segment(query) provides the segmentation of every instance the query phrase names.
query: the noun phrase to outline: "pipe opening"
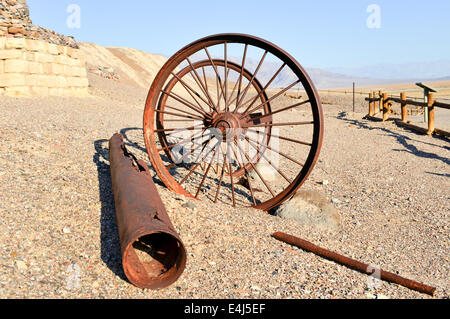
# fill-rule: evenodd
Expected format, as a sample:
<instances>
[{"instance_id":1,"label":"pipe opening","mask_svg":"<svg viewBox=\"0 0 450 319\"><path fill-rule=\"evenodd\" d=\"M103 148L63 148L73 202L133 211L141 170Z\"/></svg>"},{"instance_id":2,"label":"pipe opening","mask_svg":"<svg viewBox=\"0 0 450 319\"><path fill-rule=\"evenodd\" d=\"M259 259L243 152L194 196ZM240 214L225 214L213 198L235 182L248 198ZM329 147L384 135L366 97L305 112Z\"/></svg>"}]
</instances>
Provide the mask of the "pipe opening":
<instances>
[{"instance_id":1,"label":"pipe opening","mask_svg":"<svg viewBox=\"0 0 450 319\"><path fill-rule=\"evenodd\" d=\"M161 288L175 281L181 274L184 268L185 259L186 255L184 246L180 241L171 235L166 233L154 233L141 237L133 243L127 253L130 262L127 266L131 281L135 283L141 283L138 286L153 288Z\"/></svg>"}]
</instances>

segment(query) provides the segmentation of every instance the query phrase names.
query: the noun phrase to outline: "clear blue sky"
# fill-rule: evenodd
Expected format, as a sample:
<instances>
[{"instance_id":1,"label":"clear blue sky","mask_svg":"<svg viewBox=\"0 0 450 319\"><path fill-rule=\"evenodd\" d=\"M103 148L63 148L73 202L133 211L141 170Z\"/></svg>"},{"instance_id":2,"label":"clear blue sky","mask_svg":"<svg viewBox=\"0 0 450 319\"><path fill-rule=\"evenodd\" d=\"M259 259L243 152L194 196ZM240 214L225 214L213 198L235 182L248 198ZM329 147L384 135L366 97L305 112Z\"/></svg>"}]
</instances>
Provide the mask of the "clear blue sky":
<instances>
[{"instance_id":1,"label":"clear blue sky","mask_svg":"<svg viewBox=\"0 0 450 319\"><path fill-rule=\"evenodd\" d=\"M73 35L79 41L92 42L107 46L122 46L170 56L183 46L203 36L227 32L252 34L273 42L286 50L307 67L343 67L360 66L381 63L424 62L450 59L450 0L415 1L411 0L290 0L229 0L225 1L203 0L138 0L134 1L102 0L28 0L33 23L67 35ZM68 17L67 8L70 4L77 4L81 9L81 29L69 29L66 23ZM366 22L370 14L366 10L370 4L377 4L381 10L381 29L368 28Z\"/></svg>"}]
</instances>

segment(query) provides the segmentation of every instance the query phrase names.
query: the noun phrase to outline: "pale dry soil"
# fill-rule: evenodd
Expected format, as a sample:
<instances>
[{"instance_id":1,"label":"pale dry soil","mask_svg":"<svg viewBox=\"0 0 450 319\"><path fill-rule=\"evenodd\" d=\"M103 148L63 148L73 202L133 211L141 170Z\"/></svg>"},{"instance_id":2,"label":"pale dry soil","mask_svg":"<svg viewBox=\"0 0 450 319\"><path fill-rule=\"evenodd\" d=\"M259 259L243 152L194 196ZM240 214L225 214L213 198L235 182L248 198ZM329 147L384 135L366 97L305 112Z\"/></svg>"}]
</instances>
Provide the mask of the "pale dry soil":
<instances>
[{"instance_id":1,"label":"pale dry soil","mask_svg":"<svg viewBox=\"0 0 450 319\"><path fill-rule=\"evenodd\" d=\"M424 295L384 281L371 290L367 276L277 241L270 236L276 230L296 235L324 247L403 276L438 287L434 298L448 298L450 293L449 270L449 140L420 135L398 128L392 123L369 122L362 119L366 112L366 104L361 102L356 113L351 113L349 103L340 97L325 105L325 136L320 160L303 188L318 190L334 201L341 218L341 229L334 234L248 208L233 208L224 203L214 204L207 200L197 201L188 200L167 190L164 186L156 184L172 221L184 242L188 253L187 267L181 278L170 288L158 291L142 290L131 285L123 275L108 160L108 139L116 132L123 132L129 149L140 158L147 159L142 136L142 117L146 91L91 76L93 97L86 98L0 98L0 215L0 298L386 298L430 298Z\"/></svg>"}]
</instances>

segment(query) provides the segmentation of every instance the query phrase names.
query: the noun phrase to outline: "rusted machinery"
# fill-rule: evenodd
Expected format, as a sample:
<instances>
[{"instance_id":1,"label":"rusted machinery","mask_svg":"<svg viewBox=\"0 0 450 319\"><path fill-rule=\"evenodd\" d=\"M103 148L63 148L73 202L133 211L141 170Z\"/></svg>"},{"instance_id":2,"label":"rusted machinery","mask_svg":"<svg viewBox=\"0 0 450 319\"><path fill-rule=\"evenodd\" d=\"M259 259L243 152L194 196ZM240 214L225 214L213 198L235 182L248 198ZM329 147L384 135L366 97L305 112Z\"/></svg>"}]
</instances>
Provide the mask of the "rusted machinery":
<instances>
[{"instance_id":1,"label":"rusted machinery","mask_svg":"<svg viewBox=\"0 0 450 319\"><path fill-rule=\"evenodd\" d=\"M156 173L169 189L188 197L199 198L199 194L215 202L219 201L268 210L280 204L294 194L307 178L316 163L322 143L323 131L323 115L317 92L307 74L297 61L280 48L262 39L242 34L220 34L199 40L182 49L166 62L154 80L147 98L144 116L144 137L147 151ZM110 156L112 180L121 245L123 269L130 282L141 288L163 288L176 281L183 271L186 263L185 248L169 219L145 163L137 160L125 147L121 135L115 134L110 141ZM285 95L294 89L303 92L304 97L279 103ZM279 178L269 179L261 169L263 163ZM299 148L303 148L303 158L298 158ZM237 52L243 53L240 58L231 57Z\"/></svg>"},{"instance_id":2,"label":"rusted machinery","mask_svg":"<svg viewBox=\"0 0 450 319\"><path fill-rule=\"evenodd\" d=\"M268 211L293 196L309 176L319 156L323 135L323 113L317 92L307 73L293 57L272 43L256 37L242 34L220 34L201 39L183 48L167 61L155 78L148 94L144 116L144 135L147 151L152 164L162 182L171 190L188 197L231 203L235 206L249 206ZM285 94L293 91L300 93L301 99L288 99Z\"/></svg>"},{"instance_id":3,"label":"rusted machinery","mask_svg":"<svg viewBox=\"0 0 450 319\"><path fill-rule=\"evenodd\" d=\"M159 196L151 175L145 162L137 160L124 146L123 137L119 134L115 134L109 141L111 175L122 254L122 263L124 272L131 283L138 287L143 288L155 289L167 287L178 279L185 267L186 259L186 251L168 216L165 208Z\"/></svg>"},{"instance_id":4,"label":"rusted machinery","mask_svg":"<svg viewBox=\"0 0 450 319\"><path fill-rule=\"evenodd\" d=\"M272 235L276 239L298 247L306 251L311 252L322 257L333 261L350 268L369 275L374 275L379 277L379 279L397 284L413 290L433 296L435 292L436 288L405 278L390 272L385 271L381 269L375 269L372 266L344 256L320 247L300 238L280 232L277 232Z\"/></svg>"},{"instance_id":5,"label":"rusted machinery","mask_svg":"<svg viewBox=\"0 0 450 319\"><path fill-rule=\"evenodd\" d=\"M231 203L235 206L248 206L267 211L278 206L294 195L307 179L315 165L322 145L324 125L323 114L318 94L308 75L295 59L276 45L256 37L240 34L220 34L201 39L183 48L167 61L155 78L149 92L144 113L144 139L150 160L161 181L171 190L187 197ZM186 261L186 251L168 216L145 163L137 160L125 147L121 135L117 134L110 139L110 154L111 172L122 253L123 268L128 279L137 287L154 289L166 287L176 281L183 272ZM303 240L277 232L273 237L369 274L367 265L323 249ZM432 295L435 289L381 270L381 278Z\"/></svg>"}]
</instances>

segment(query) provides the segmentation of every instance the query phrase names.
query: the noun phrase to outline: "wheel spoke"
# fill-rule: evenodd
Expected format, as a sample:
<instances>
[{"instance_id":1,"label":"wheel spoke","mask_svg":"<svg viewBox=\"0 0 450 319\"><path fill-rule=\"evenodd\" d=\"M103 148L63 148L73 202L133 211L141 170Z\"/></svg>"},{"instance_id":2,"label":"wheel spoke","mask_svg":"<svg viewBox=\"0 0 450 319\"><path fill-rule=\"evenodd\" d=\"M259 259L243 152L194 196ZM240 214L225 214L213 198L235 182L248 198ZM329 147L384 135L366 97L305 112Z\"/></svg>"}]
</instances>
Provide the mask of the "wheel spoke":
<instances>
[{"instance_id":1,"label":"wheel spoke","mask_svg":"<svg viewBox=\"0 0 450 319\"><path fill-rule=\"evenodd\" d=\"M239 101L238 99L236 105L238 110L240 107L241 102L243 101L250 87L253 83L256 77L256 76L260 69L268 53L268 51L265 51L265 52L257 67L257 68L254 73L251 80L246 87L243 93L242 97L240 97Z\"/></svg>"},{"instance_id":2,"label":"wheel spoke","mask_svg":"<svg viewBox=\"0 0 450 319\"><path fill-rule=\"evenodd\" d=\"M254 108L250 111L250 107L248 107L243 113L244 115L242 116L245 116L254 112L262 107L267 104L271 102L280 96L293 87L299 83L300 83L300 80L298 80L293 83L275 95L270 98L266 101Z\"/></svg>"},{"instance_id":3,"label":"wheel spoke","mask_svg":"<svg viewBox=\"0 0 450 319\"><path fill-rule=\"evenodd\" d=\"M214 201L214 203L217 203L218 198L222 184L223 179L225 171L225 167L227 162L226 161L226 157L224 153L223 155L223 165L221 174L216 193ZM220 155L220 150L219 153Z\"/></svg>"},{"instance_id":4,"label":"wheel spoke","mask_svg":"<svg viewBox=\"0 0 450 319\"><path fill-rule=\"evenodd\" d=\"M202 90L205 95L210 102L211 103L207 103L211 108L217 111L215 107L214 103L209 93L207 85L207 81L204 69L203 67L203 73L205 82L203 86L203 84L196 70L193 66L189 58L188 58L186 59L191 69L191 72L194 72L195 75L194 79L196 80L197 84Z\"/></svg>"},{"instance_id":5,"label":"wheel spoke","mask_svg":"<svg viewBox=\"0 0 450 319\"><path fill-rule=\"evenodd\" d=\"M191 113L185 110L176 108L172 106L164 105L164 108L166 108L177 111L187 114L199 120L203 121L205 119L200 117L197 114ZM155 112L159 112L159 110L155 110Z\"/></svg>"},{"instance_id":6,"label":"wheel spoke","mask_svg":"<svg viewBox=\"0 0 450 319\"><path fill-rule=\"evenodd\" d=\"M192 120L186 119L165 119L164 122L192 122Z\"/></svg>"},{"instance_id":7,"label":"wheel spoke","mask_svg":"<svg viewBox=\"0 0 450 319\"><path fill-rule=\"evenodd\" d=\"M189 94L194 100L198 106L202 109L203 112L207 112L201 105L197 100L195 97L196 96L202 100L206 105L210 106L208 101L207 101L196 91L191 87L183 80L177 75L176 74L172 72L172 74L182 85Z\"/></svg>"},{"instance_id":8,"label":"wheel spoke","mask_svg":"<svg viewBox=\"0 0 450 319\"><path fill-rule=\"evenodd\" d=\"M184 115L176 113L164 111L159 110L155 110L156 113L166 114L167 115L171 115L173 116L186 118L188 119L199 120L203 121L203 119L199 117L190 116L188 115Z\"/></svg>"},{"instance_id":9,"label":"wheel spoke","mask_svg":"<svg viewBox=\"0 0 450 319\"><path fill-rule=\"evenodd\" d=\"M241 153L239 153L242 161L242 165L239 161L238 157L235 150L233 149L236 159L240 167L242 167L243 170L244 168L245 175L247 178L247 180L251 195L251 201L255 206L256 204L256 200L254 195L254 191L252 185L251 186L250 176L248 171L243 163L245 163L245 161ZM234 145L237 145L236 142L237 141L234 141Z\"/></svg>"},{"instance_id":10,"label":"wheel spoke","mask_svg":"<svg viewBox=\"0 0 450 319\"><path fill-rule=\"evenodd\" d=\"M274 198L276 196L269 185L267 183L249 157L242 149L239 144L239 142L238 142L236 143L235 143L238 147L240 151L244 154L248 162L249 162L253 169L257 174L263 183L269 191Z\"/></svg>"},{"instance_id":11,"label":"wheel spoke","mask_svg":"<svg viewBox=\"0 0 450 319\"><path fill-rule=\"evenodd\" d=\"M306 104L310 102L309 100L302 102L286 107L279 110L275 111L269 113L258 117L252 118L250 119L253 120L251 121L260 120L267 117L272 116L276 114L280 113L284 111L286 111L299 106Z\"/></svg>"},{"instance_id":12,"label":"wheel spoke","mask_svg":"<svg viewBox=\"0 0 450 319\"><path fill-rule=\"evenodd\" d=\"M200 126L190 126L192 127L184 128L179 128L161 129L157 129L152 131L155 132L168 132L177 131L188 130L195 130L199 129L199 130L204 128L207 129L203 126L199 127Z\"/></svg>"},{"instance_id":13,"label":"wheel spoke","mask_svg":"<svg viewBox=\"0 0 450 319\"><path fill-rule=\"evenodd\" d=\"M175 144L170 145L163 148L157 149L158 153L162 151L168 150L173 148L179 146L183 145L189 142L192 142L200 138L207 137L211 136L213 134L204 135L202 134L206 131L204 129L199 135L195 137L195 134L191 135L190 137L179 142Z\"/></svg>"},{"instance_id":14,"label":"wheel spoke","mask_svg":"<svg viewBox=\"0 0 450 319\"><path fill-rule=\"evenodd\" d=\"M195 198L198 198L198 196L202 188L207 176L210 169L214 160L214 158L217 152L217 149L216 149L213 154L213 155L204 175L203 176L202 180L198 188L196 193ZM217 144L216 145L217 147Z\"/></svg>"},{"instance_id":15,"label":"wheel spoke","mask_svg":"<svg viewBox=\"0 0 450 319\"><path fill-rule=\"evenodd\" d=\"M248 44L245 45L245 46L242 63L240 75L239 80L239 85L238 92L236 98L232 101L238 101L241 93L242 84L243 76L243 72L245 68L246 58L248 48ZM237 110L237 106L234 111L235 114Z\"/></svg>"},{"instance_id":16,"label":"wheel spoke","mask_svg":"<svg viewBox=\"0 0 450 319\"><path fill-rule=\"evenodd\" d=\"M228 69L227 50L227 41L225 41L224 44L224 57L225 63L224 67L225 81L225 90L224 94L225 104L225 111L228 112L228 73Z\"/></svg>"},{"instance_id":17,"label":"wheel spoke","mask_svg":"<svg viewBox=\"0 0 450 319\"><path fill-rule=\"evenodd\" d=\"M292 183L292 180L291 180L280 170L268 159L264 153L259 150L258 146L254 146L256 145L254 143L250 141L248 137L245 137L248 143L270 164L285 180L290 184Z\"/></svg>"},{"instance_id":18,"label":"wheel spoke","mask_svg":"<svg viewBox=\"0 0 450 319\"><path fill-rule=\"evenodd\" d=\"M200 165L203 161L204 158L208 156L211 152L217 145L215 146L210 150L207 153L200 162L199 159L199 158L201 154L202 154L206 147L212 140L213 139L209 139L203 146L203 148L201 152L197 157L195 161L198 162L190 169L188 173L179 184L182 185L189 177ZM176 166L176 164L173 166L172 167ZM190 153L191 154L194 152ZM201 144L200 146L202 146ZM187 154L189 154L188 152Z\"/></svg>"},{"instance_id":19,"label":"wheel spoke","mask_svg":"<svg viewBox=\"0 0 450 319\"><path fill-rule=\"evenodd\" d=\"M282 152L275 150L271 147L269 145L265 145L266 148L273 152L277 153L286 158L297 164L302 167L304 167L304 164L303 164L298 161L294 159L290 156ZM254 142L259 144L259 141L257 141L248 137L248 138Z\"/></svg>"},{"instance_id":20,"label":"wheel spoke","mask_svg":"<svg viewBox=\"0 0 450 319\"><path fill-rule=\"evenodd\" d=\"M266 181L259 172L255 165L253 163L249 156L244 152L239 144L239 142L236 143L236 144L241 152L243 154L244 154L247 160L250 164L263 183L269 191L272 196L275 197L275 195L270 187L267 183Z\"/></svg>"},{"instance_id":21,"label":"wheel spoke","mask_svg":"<svg viewBox=\"0 0 450 319\"><path fill-rule=\"evenodd\" d=\"M171 92L168 92L164 90L161 91L161 92L169 96L193 110L199 113L205 117L206 117L210 118L211 116L206 113L202 110L197 109L197 107L190 102L186 100L180 96L175 93Z\"/></svg>"},{"instance_id":22,"label":"wheel spoke","mask_svg":"<svg viewBox=\"0 0 450 319\"><path fill-rule=\"evenodd\" d=\"M214 109L216 111L218 110L216 109L213 101L212 98L209 93L208 83L206 75L205 68L203 67L202 66L202 70L204 82L205 87L204 88L205 92L208 97L208 98L210 101L212 109Z\"/></svg>"},{"instance_id":23,"label":"wheel spoke","mask_svg":"<svg viewBox=\"0 0 450 319\"><path fill-rule=\"evenodd\" d=\"M234 207L236 207L235 193L234 184L232 167L231 162L231 158L229 152L230 145L227 141L227 160L230 159L228 162L229 171L230 175L229 173L231 183L233 206Z\"/></svg>"},{"instance_id":24,"label":"wheel spoke","mask_svg":"<svg viewBox=\"0 0 450 319\"><path fill-rule=\"evenodd\" d=\"M213 68L216 74L217 79L218 79L223 96L225 96L224 90L221 78L218 71L217 67L213 61L211 57L207 48L205 47L204 49Z\"/></svg>"},{"instance_id":25,"label":"wheel spoke","mask_svg":"<svg viewBox=\"0 0 450 319\"><path fill-rule=\"evenodd\" d=\"M293 139L276 135L272 134L270 134L270 135L264 132L250 129L247 130L253 132L260 134L263 134L271 137L272 138L278 138L283 140L292 142L303 145L310 146L311 148L312 144L313 143L308 143L306 142Z\"/></svg>"},{"instance_id":26,"label":"wheel spoke","mask_svg":"<svg viewBox=\"0 0 450 319\"><path fill-rule=\"evenodd\" d=\"M222 97L222 92L220 92L219 95L219 101ZM228 76L231 70L230 68L228 71Z\"/></svg>"},{"instance_id":27,"label":"wheel spoke","mask_svg":"<svg viewBox=\"0 0 450 319\"><path fill-rule=\"evenodd\" d=\"M278 70L261 91L253 100L251 99L241 104L243 105L240 106L244 106L246 105L251 101L252 101L250 105L249 104L248 109L252 107L257 100L268 88L276 78L286 65L286 63L284 63Z\"/></svg>"},{"instance_id":28,"label":"wheel spoke","mask_svg":"<svg viewBox=\"0 0 450 319\"><path fill-rule=\"evenodd\" d=\"M247 126L243 126L244 129L252 127L272 127L287 126L306 125L314 124L314 121L305 121L303 122L282 123L274 123L260 124Z\"/></svg>"},{"instance_id":29,"label":"wheel spoke","mask_svg":"<svg viewBox=\"0 0 450 319\"><path fill-rule=\"evenodd\" d=\"M235 97L232 101L231 99L238 86L238 82L235 82L235 84L232 91L229 96L229 98L231 101L230 100L229 105L233 105L232 104L236 99ZM232 112L235 113L236 109L235 107L235 110Z\"/></svg>"}]
</instances>

